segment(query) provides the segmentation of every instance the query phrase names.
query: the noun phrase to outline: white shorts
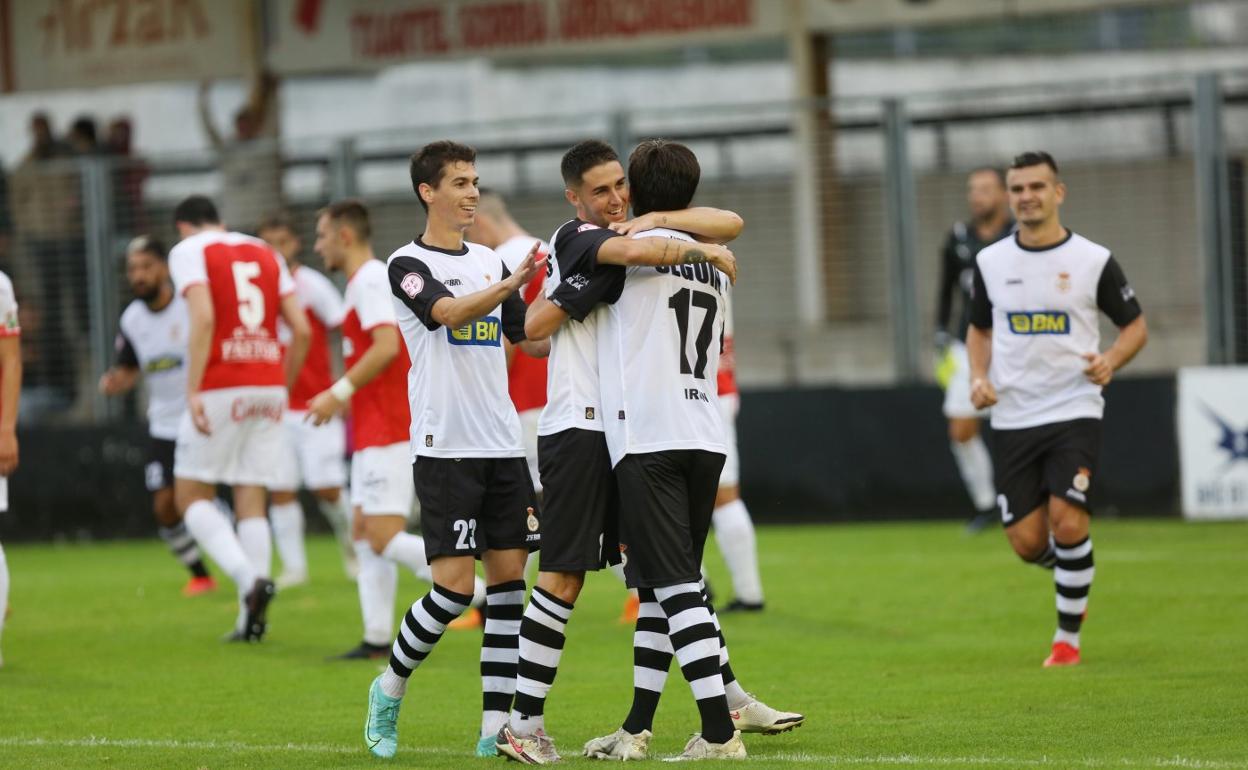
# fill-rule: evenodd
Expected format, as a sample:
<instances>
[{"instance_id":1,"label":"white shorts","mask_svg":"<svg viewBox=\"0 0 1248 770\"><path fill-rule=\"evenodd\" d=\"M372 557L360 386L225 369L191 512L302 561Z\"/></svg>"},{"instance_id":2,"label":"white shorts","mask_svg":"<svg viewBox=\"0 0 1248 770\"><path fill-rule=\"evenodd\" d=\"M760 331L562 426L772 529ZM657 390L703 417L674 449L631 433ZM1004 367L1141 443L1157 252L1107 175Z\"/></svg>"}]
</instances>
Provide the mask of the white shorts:
<instances>
[{"instance_id":1,"label":"white shorts","mask_svg":"<svg viewBox=\"0 0 1248 770\"><path fill-rule=\"evenodd\" d=\"M736 393L718 396L725 433L724 440L727 450L725 462L719 482L721 488L739 485L739 457L737 443L737 435L735 425L736 416L739 409L739 397Z\"/></svg>"},{"instance_id":2,"label":"white shorts","mask_svg":"<svg viewBox=\"0 0 1248 770\"><path fill-rule=\"evenodd\" d=\"M522 435L526 459L532 480L534 491L538 493L542 491L538 469L538 454L537 450L538 438L538 422L542 409L538 408L519 412L519 417L522 429Z\"/></svg>"},{"instance_id":3,"label":"white shorts","mask_svg":"<svg viewBox=\"0 0 1248 770\"><path fill-rule=\"evenodd\" d=\"M174 477L214 484L269 486L274 482L284 440L282 421L286 406L287 392L283 386L247 386L204 391L201 396L211 431L210 435L201 434L193 425L189 410L182 417L177 438L174 465Z\"/></svg>"},{"instance_id":4,"label":"white shorts","mask_svg":"<svg viewBox=\"0 0 1248 770\"><path fill-rule=\"evenodd\" d=\"M405 441L389 445L370 447L354 452L351 463L351 502L353 507L359 506L364 515L410 515L415 497L414 482L409 443Z\"/></svg>"},{"instance_id":5,"label":"white shorts","mask_svg":"<svg viewBox=\"0 0 1248 770\"><path fill-rule=\"evenodd\" d=\"M346 482L344 455L346 447L345 426L342 420L336 417L321 426L316 426L305 419L308 413L304 411L288 411L283 422L286 439L283 452L278 464L277 477L271 489L275 491L293 492L301 487L311 490L341 488Z\"/></svg>"},{"instance_id":6,"label":"white shorts","mask_svg":"<svg viewBox=\"0 0 1248 770\"><path fill-rule=\"evenodd\" d=\"M965 344L959 341L954 341L949 348L954 364L954 369L945 391L943 411L946 418L983 418L988 416L989 410L977 410L970 401L970 377L969 360Z\"/></svg>"}]
</instances>

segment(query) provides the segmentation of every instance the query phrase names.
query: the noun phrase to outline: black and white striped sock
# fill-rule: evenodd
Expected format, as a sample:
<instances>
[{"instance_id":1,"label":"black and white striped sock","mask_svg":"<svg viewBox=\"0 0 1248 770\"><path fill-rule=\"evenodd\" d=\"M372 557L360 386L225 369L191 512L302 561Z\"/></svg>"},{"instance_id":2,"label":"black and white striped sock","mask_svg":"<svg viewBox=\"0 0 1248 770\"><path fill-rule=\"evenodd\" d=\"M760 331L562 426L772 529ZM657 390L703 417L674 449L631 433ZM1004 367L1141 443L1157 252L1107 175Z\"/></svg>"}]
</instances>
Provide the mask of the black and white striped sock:
<instances>
[{"instance_id":1,"label":"black and white striped sock","mask_svg":"<svg viewBox=\"0 0 1248 770\"><path fill-rule=\"evenodd\" d=\"M1053 537L1050 533L1046 548L1040 555L1029 561L1034 564L1045 569L1054 569L1058 558L1056 551L1056 545Z\"/></svg>"},{"instance_id":2,"label":"black and white striped sock","mask_svg":"<svg viewBox=\"0 0 1248 770\"><path fill-rule=\"evenodd\" d=\"M516 682L520 650L520 631L524 608L525 583L522 579L486 587L485 621L480 660L480 670L482 685L482 711L481 738L495 736L507 721L516 689Z\"/></svg>"},{"instance_id":3,"label":"black and white striped sock","mask_svg":"<svg viewBox=\"0 0 1248 770\"><path fill-rule=\"evenodd\" d=\"M634 694L631 709L623 724L623 729L632 734L638 734L645 730L652 730L654 717L669 671L673 653L668 631L667 618L652 589L638 588L639 605L633 643L634 665Z\"/></svg>"},{"instance_id":4,"label":"black and white striped sock","mask_svg":"<svg viewBox=\"0 0 1248 770\"><path fill-rule=\"evenodd\" d=\"M668 621L671 644L684 676L690 685L701 716L703 738L709 743L724 744L733 737L734 729L730 716L720 666L720 646L719 637L698 583L685 583L656 589L655 594Z\"/></svg>"},{"instance_id":5,"label":"black and white striped sock","mask_svg":"<svg viewBox=\"0 0 1248 770\"><path fill-rule=\"evenodd\" d=\"M1054 571L1058 625L1053 641L1066 643L1076 648L1080 647L1080 629L1087 606L1090 589L1095 573L1092 544L1089 536L1072 545L1056 544L1056 564Z\"/></svg>"},{"instance_id":6,"label":"black and white striped sock","mask_svg":"<svg viewBox=\"0 0 1248 770\"><path fill-rule=\"evenodd\" d=\"M159 527L159 534L176 558L196 577L206 577L208 573L203 563L199 548L183 522L178 522L175 526L169 527L163 526Z\"/></svg>"},{"instance_id":7,"label":"black and white striped sock","mask_svg":"<svg viewBox=\"0 0 1248 770\"><path fill-rule=\"evenodd\" d=\"M472 596L457 593L434 583L430 592L413 604L405 615L393 645L389 664L382 677L380 685L383 692L390 697L401 698L405 693L409 676L426 658L440 639L449 623L465 611L472 600Z\"/></svg>"},{"instance_id":8,"label":"black and white striped sock","mask_svg":"<svg viewBox=\"0 0 1248 770\"><path fill-rule=\"evenodd\" d=\"M733 710L742 708L749 702L750 698L736 679L729 662L729 653L719 620L706 589L705 583L703 583L702 595L712 619L718 637L720 648L720 669L729 708Z\"/></svg>"},{"instance_id":9,"label":"black and white striped sock","mask_svg":"<svg viewBox=\"0 0 1248 770\"><path fill-rule=\"evenodd\" d=\"M518 674L516 680L516 693L510 717L510 725L520 735L534 735L538 729L544 730L544 704L555 678L565 641L565 629L574 607L539 587L534 587L520 627Z\"/></svg>"}]
</instances>

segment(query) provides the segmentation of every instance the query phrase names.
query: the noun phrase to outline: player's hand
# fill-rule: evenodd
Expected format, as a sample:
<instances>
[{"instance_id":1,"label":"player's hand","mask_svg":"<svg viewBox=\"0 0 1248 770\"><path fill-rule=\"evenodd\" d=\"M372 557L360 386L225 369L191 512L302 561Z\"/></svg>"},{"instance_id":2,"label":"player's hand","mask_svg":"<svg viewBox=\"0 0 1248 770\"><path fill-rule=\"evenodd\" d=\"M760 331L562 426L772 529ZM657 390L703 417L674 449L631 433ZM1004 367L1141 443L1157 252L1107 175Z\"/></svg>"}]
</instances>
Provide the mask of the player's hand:
<instances>
[{"instance_id":1,"label":"player's hand","mask_svg":"<svg viewBox=\"0 0 1248 770\"><path fill-rule=\"evenodd\" d=\"M207 417L205 407L199 393L188 396L188 402L187 407L194 426L202 435L211 435L211 426Z\"/></svg>"},{"instance_id":2,"label":"player's hand","mask_svg":"<svg viewBox=\"0 0 1248 770\"><path fill-rule=\"evenodd\" d=\"M737 261L732 251L725 246L714 244L701 244L701 248L707 253L707 261L726 275L734 285L737 277Z\"/></svg>"},{"instance_id":3,"label":"player's hand","mask_svg":"<svg viewBox=\"0 0 1248 770\"><path fill-rule=\"evenodd\" d=\"M631 235L635 233L653 229L662 226L658 218L653 211L624 222L609 223L608 228L613 231L625 236Z\"/></svg>"},{"instance_id":4,"label":"player's hand","mask_svg":"<svg viewBox=\"0 0 1248 770\"><path fill-rule=\"evenodd\" d=\"M19 459L18 444L15 431L11 430L0 431L0 476L9 476L17 469Z\"/></svg>"},{"instance_id":5,"label":"player's hand","mask_svg":"<svg viewBox=\"0 0 1248 770\"><path fill-rule=\"evenodd\" d=\"M344 408L345 404L337 399L329 389L318 394L308 402L308 412L304 421L311 421L314 426L321 426L328 422Z\"/></svg>"},{"instance_id":6,"label":"player's hand","mask_svg":"<svg viewBox=\"0 0 1248 770\"><path fill-rule=\"evenodd\" d=\"M1106 386L1112 379L1114 371L1113 367L1105 356L1099 353L1085 353L1082 357L1089 364L1082 370L1088 380L1100 386Z\"/></svg>"},{"instance_id":7,"label":"player's hand","mask_svg":"<svg viewBox=\"0 0 1248 770\"><path fill-rule=\"evenodd\" d=\"M516 269L506 280L511 282L513 291L523 289L539 268L544 268L545 260L537 261L537 256L541 247L541 242L535 242L525 257L519 264Z\"/></svg>"},{"instance_id":8,"label":"player's hand","mask_svg":"<svg viewBox=\"0 0 1248 770\"><path fill-rule=\"evenodd\" d=\"M98 385L99 390L103 395L110 396L115 396L122 392L123 388L120 379L115 370L110 369L101 376Z\"/></svg>"},{"instance_id":9,"label":"player's hand","mask_svg":"<svg viewBox=\"0 0 1248 770\"><path fill-rule=\"evenodd\" d=\"M975 408L980 410L988 408L996 404L998 399L995 389L991 382L986 378L973 378L971 381L971 400L972 404Z\"/></svg>"}]
</instances>

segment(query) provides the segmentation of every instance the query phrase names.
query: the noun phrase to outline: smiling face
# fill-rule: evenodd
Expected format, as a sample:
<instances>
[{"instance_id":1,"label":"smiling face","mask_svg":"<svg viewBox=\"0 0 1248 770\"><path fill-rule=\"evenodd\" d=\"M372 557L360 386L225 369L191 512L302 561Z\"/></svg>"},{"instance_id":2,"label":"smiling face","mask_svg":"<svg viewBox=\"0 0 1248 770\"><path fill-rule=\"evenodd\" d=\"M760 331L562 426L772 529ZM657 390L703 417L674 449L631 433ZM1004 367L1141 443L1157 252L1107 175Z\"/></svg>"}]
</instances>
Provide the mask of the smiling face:
<instances>
[{"instance_id":1,"label":"smiling face","mask_svg":"<svg viewBox=\"0 0 1248 770\"><path fill-rule=\"evenodd\" d=\"M602 228L611 223L623 222L628 218L629 195L628 181L621 164L617 159L592 167L582 175L580 184L565 190L566 199L577 209L578 217Z\"/></svg>"},{"instance_id":2,"label":"smiling face","mask_svg":"<svg viewBox=\"0 0 1248 770\"><path fill-rule=\"evenodd\" d=\"M419 194L427 207L430 218L435 219L462 230L473 224L479 200L479 180L474 163L463 161L451 161L443 166L442 175L436 186L424 182L419 185Z\"/></svg>"},{"instance_id":3,"label":"smiling face","mask_svg":"<svg viewBox=\"0 0 1248 770\"><path fill-rule=\"evenodd\" d=\"M1010 206L1017 221L1022 225L1034 228L1042 226L1057 216L1058 210L1064 200L1066 189L1065 185L1059 181L1055 172L1046 163L1010 169L1007 175L1007 186Z\"/></svg>"}]
</instances>

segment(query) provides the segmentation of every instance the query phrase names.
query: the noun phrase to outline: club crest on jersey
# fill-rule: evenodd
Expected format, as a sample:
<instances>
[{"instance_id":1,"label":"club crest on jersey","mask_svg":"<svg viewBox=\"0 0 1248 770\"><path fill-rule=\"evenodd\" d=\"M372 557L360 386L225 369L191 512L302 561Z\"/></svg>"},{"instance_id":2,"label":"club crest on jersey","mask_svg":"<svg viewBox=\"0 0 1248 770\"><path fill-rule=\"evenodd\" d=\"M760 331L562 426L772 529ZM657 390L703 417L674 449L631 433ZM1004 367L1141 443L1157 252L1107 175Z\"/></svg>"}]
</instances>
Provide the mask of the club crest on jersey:
<instances>
[{"instance_id":1,"label":"club crest on jersey","mask_svg":"<svg viewBox=\"0 0 1248 770\"><path fill-rule=\"evenodd\" d=\"M409 298L414 298L421 293L424 287L424 280L418 273L410 272L405 275L401 280L400 287Z\"/></svg>"},{"instance_id":2,"label":"club crest on jersey","mask_svg":"<svg viewBox=\"0 0 1248 770\"><path fill-rule=\"evenodd\" d=\"M447 328L447 338L451 345L480 345L497 347L501 346L501 322L499 318L494 316L487 316L454 329Z\"/></svg>"},{"instance_id":3,"label":"club crest on jersey","mask_svg":"<svg viewBox=\"0 0 1248 770\"><path fill-rule=\"evenodd\" d=\"M1069 292L1072 286L1070 273L1066 272L1060 272L1058 275L1057 286L1058 290L1063 293Z\"/></svg>"},{"instance_id":4,"label":"club crest on jersey","mask_svg":"<svg viewBox=\"0 0 1248 770\"><path fill-rule=\"evenodd\" d=\"M1024 335L1069 335L1071 331L1069 314L1064 311L1026 311L1022 312L1006 312L1010 330L1015 334Z\"/></svg>"}]
</instances>

